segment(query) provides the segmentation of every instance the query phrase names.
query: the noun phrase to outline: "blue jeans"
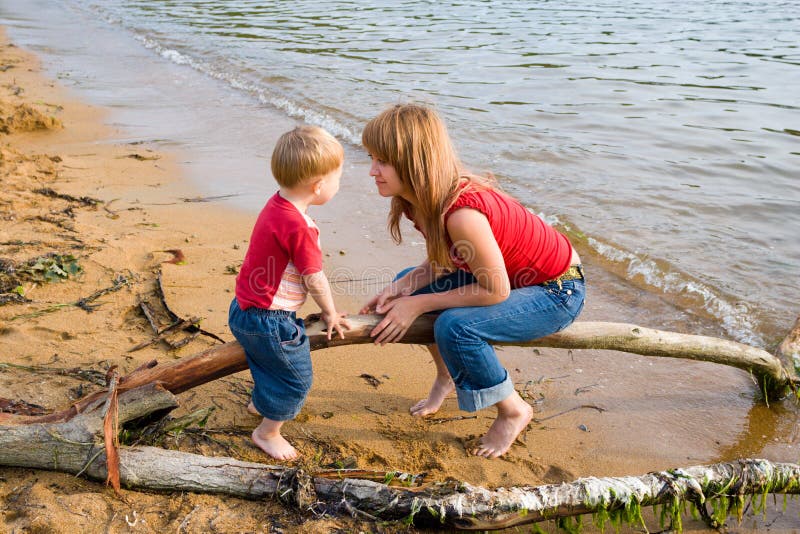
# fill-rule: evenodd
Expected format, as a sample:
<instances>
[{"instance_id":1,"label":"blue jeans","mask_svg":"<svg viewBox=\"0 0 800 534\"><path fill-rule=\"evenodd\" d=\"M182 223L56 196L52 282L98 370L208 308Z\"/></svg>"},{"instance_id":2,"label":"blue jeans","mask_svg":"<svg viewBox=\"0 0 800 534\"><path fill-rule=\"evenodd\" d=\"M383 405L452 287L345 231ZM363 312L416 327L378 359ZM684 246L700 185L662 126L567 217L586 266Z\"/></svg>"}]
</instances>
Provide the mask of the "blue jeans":
<instances>
[{"instance_id":1,"label":"blue jeans","mask_svg":"<svg viewBox=\"0 0 800 534\"><path fill-rule=\"evenodd\" d=\"M493 405L514 393L514 384L505 368L501 365L490 342L519 342L533 340L560 331L571 324L583 308L585 295L585 280L577 279L557 283L553 282L513 289L505 301L489 306L449 308L441 312L434 323L434 332L436 344L456 386L459 409L472 412ZM470 292L469 285L476 282L472 273L459 270L439 278L429 285L419 289L414 294L434 293L461 287ZM401 277L412 269L406 269L396 276Z\"/></svg>"},{"instance_id":2,"label":"blue jeans","mask_svg":"<svg viewBox=\"0 0 800 534\"><path fill-rule=\"evenodd\" d=\"M262 416L275 421L284 421L292 419L299 413L312 384L312 367L309 341L306 335L303 320L293 312L281 310L268 310L252 307L242 311L234 297L229 309L229 328L244 349L254 383L252 398L253 404Z\"/></svg>"}]
</instances>

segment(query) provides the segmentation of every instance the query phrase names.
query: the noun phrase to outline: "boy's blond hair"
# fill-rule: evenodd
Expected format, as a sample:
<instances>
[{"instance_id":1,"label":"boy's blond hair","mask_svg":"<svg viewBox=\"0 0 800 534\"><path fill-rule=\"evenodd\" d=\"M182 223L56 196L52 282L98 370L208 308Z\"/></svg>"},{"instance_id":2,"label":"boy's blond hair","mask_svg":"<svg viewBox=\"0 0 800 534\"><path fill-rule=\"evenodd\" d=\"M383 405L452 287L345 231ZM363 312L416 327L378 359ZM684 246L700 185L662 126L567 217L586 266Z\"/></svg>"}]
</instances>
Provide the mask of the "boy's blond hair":
<instances>
[{"instance_id":1,"label":"boy's blond hair","mask_svg":"<svg viewBox=\"0 0 800 534\"><path fill-rule=\"evenodd\" d=\"M290 188L306 183L312 178L322 176L334 171L342 164L344 157L344 151L342 146L333 136L323 129L315 126L303 125L283 134L277 142L272 154L271 163L271 170L276 180L280 186Z\"/></svg>"}]
</instances>

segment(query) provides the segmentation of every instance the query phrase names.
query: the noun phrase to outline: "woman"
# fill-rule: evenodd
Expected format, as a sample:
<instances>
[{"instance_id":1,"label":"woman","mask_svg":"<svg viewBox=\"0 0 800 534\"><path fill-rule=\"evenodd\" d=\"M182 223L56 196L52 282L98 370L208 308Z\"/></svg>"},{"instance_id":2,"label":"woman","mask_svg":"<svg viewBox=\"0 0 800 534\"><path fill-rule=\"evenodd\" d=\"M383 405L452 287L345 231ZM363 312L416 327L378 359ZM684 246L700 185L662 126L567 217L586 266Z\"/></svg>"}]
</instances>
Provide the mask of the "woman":
<instances>
[{"instance_id":1,"label":"woman","mask_svg":"<svg viewBox=\"0 0 800 534\"><path fill-rule=\"evenodd\" d=\"M497 409L497 417L472 453L490 459L504 454L532 418L532 409L517 392L490 343L528 341L559 331L572 323L583 307L585 289L580 259L567 239L487 180L463 171L442 120L430 108L413 104L393 106L368 122L361 139L372 160L370 173L381 196L392 198L389 227L395 242L402 240L399 226L402 215L409 218L426 239L427 259L420 265L402 272L360 311L386 314L371 333L377 344L399 341L418 315L441 310L434 327L436 345L429 346L436 366L436 377L427 398L410 408L413 415L422 416L436 412L447 395L455 389L461 410L474 411L494 405Z\"/></svg>"}]
</instances>

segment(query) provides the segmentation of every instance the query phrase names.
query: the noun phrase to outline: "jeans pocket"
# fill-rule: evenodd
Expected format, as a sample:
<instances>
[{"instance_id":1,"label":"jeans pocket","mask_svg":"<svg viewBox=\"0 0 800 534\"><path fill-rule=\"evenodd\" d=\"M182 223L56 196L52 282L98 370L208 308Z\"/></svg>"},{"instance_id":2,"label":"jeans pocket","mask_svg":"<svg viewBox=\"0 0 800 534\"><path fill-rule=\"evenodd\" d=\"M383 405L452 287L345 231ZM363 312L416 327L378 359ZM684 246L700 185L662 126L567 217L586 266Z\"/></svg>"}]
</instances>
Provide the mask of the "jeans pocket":
<instances>
[{"instance_id":1,"label":"jeans pocket","mask_svg":"<svg viewBox=\"0 0 800 534\"><path fill-rule=\"evenodd\" d=\"M562 292L564 293L562 303L569 314L572 315L573 319L577 317L583 308L585 297L585 287L584 282L580 280L570 281L565 283Z\"/></svg>"},{"instance_id":2,"label":"jeans pocket","mask_svg":"<svg viewBox=\"0 0 800 534\"><path fill-rule=\"evenodd\" d=\"M561 283L561 287L555 283L548 284L547 291L553 301L559 304L572 316L576 317L583 305L583 300L584 290L582 281L566 281Z\"/></svg>"},{"instance_id":3,"label":"jeans pocket","mask_svg":"<svg viewBox=\"0 0 800 534\"><path fill-rule=\"evenodd\" d=\"M303 345L304 339L304 330L298 322L287 317L287 318L278 322L277 327L278 338L282 347L290 347Z\"/></svg>"},{"instance_id":4,"label":"jeans pocket","mask_svg":"<svg viewBox=\"0 0 800 534\"><path fill-rule=\"evenodd\" d=\"M306 389L310 388L312 377L312 368L310 356L310 344L308 338L305 334L304 325L301 319L294 320L288 318L278 323L277 328L279 335L279 350L282 363Z\"/></svg>"}]
</instances>

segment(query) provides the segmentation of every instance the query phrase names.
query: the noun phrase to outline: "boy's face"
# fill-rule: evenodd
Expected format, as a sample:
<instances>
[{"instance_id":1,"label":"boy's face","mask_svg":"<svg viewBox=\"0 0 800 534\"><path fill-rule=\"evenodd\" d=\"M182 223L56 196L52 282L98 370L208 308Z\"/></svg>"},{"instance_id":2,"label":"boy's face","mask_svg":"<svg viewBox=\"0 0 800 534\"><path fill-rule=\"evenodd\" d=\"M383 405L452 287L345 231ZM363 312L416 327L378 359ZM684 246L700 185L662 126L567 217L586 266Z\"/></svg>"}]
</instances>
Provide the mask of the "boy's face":
<instances>
[{"instance_id":1,"label":"boy's face","mask_svg":"<svg viewBox=\"0 0 800 534\"><path fill-rule=\"evenodd\" d=\"M340 165L337 169L326 175L322 176L315 186L315 194L317 186L320 189L312 203L314 205L320 205L324 204L333 198L339 189L341 176L343 171L343 165Z\"/></svg>"}]
</instances>

